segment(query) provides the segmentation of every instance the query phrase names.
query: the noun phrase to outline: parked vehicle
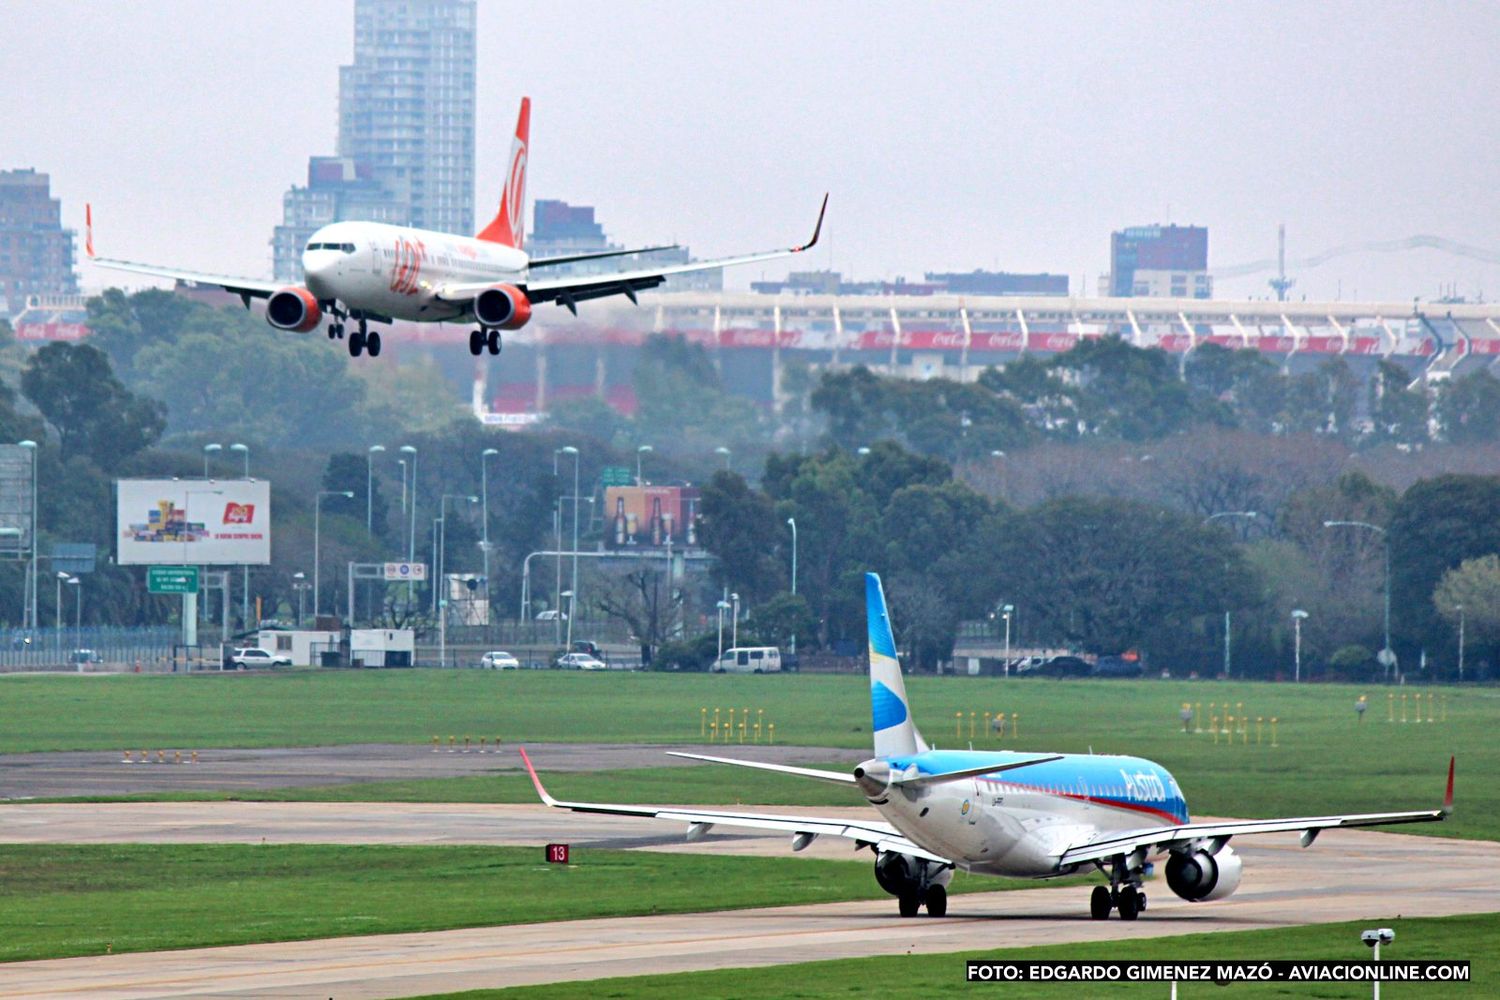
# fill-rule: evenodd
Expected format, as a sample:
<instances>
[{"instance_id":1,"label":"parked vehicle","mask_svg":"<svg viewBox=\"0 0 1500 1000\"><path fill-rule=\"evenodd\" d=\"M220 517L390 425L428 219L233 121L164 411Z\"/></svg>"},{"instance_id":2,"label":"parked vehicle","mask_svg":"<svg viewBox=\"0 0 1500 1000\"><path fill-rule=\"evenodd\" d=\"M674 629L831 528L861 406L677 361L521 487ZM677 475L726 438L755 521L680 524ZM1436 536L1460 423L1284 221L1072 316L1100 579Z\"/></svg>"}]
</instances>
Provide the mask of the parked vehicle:
<instances>
[{"instance_id":1,"label":"parked vehicle","mask_svg":"<svg viewBox=\"0 0 1500 1000\"><path fill-rule=\"evenodd\" d=\"M556 609L549 609L538 613L535 617L535 621L552 621L561 620L565 621L569 618L566 613Z\"/></svg>"},{"instance_id":2,"label":"parked vehicle","mask_svg":"<svg viewBox=\"0 0 1500 1000\"><path fill-rule=\"evenodd\" d=\"M293 666L290 656L275 654L270 651L256 647L234 649L229 660L230 665L237 669L263 668L281 666Z\"/></svg>"},{"instance_id":3,"label":"parked vehicle","mask_svg":"<svg viewBox=\"0 0 1500 1000\"><path fill-rule=\"evenodd\" d=\"M71 651L69 658L69 662L74 665L79 666L102 663L102 658L100 654L92 649L81 648Z\"/></svg>"},{"instance_id":4,"label":"parked vehicle","mask_svg":"<svg viewBox=\"0 0 1500 1000\"><path fill-rule=\"evenodd\" d=\"M736 647L726 649L712 668L713 672L763 673L782 672L782 657L778 647Z\"/></svg>"},{"instance_id":5,"label":"parked vehicle","mask_svg":"<svg viewBox=\"0 0 1500 1000\"><path fill-rule=\"evenodd\" d=\"M479 667L483 669L520 669L520 664L518 660L513 654L503 651L492 651L484 654L479 661Z\"/></svg>"},{"instance_id":6,"label":"parked vehicle","mask_svg":"<svg viewBox=\"0 0 1500 1000\"><path fill-rule=\"evenodd\" d=\"M554 665L560 669L597 670L608 670L606 663L586 653L568 653L559 657Z\"/></svg>"}]
</instances>

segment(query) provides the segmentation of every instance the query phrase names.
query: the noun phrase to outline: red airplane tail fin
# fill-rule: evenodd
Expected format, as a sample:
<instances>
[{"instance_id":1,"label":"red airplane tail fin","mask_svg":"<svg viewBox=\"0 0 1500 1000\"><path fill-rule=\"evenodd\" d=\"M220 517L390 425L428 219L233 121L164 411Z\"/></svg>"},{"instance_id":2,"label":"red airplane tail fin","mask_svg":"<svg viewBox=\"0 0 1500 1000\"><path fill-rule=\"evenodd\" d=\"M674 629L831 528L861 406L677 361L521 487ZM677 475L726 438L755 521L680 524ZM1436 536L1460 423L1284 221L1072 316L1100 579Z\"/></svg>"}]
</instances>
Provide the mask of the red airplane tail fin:
<instances>
[{"instance_id":1,"label":"red airplane tail fin","mask_svg":"<svg viewBox=\"0 0 1500 1000\"><path fill-rule=\"evenodd\" d=\"M477 234L477 239L498 243L520 249L524 241L525 185L529 135L530 99L523 97L518 118L508 174L498 212L494 219Z\"/></svg>"}]
</instances>

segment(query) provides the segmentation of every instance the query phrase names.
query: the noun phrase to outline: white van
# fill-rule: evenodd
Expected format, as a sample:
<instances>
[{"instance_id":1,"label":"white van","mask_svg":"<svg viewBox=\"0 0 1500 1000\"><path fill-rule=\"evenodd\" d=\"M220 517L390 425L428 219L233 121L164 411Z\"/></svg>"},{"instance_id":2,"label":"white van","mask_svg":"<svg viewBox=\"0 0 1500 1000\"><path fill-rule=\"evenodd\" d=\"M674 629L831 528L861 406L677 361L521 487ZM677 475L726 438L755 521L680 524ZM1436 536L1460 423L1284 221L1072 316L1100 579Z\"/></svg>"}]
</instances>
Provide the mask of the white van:
<instances>
[{"instance_id":1,"label":"white van","mask_svg":"<svg viewBox=\"0 0 1500 1000\"><path fill-rule=\"evenodd\" d=\"M725 650L720 658L713 666L713 672L764 673L781 672L781 655L778 647L738 647Z\"/></svg>"}]
</instances>

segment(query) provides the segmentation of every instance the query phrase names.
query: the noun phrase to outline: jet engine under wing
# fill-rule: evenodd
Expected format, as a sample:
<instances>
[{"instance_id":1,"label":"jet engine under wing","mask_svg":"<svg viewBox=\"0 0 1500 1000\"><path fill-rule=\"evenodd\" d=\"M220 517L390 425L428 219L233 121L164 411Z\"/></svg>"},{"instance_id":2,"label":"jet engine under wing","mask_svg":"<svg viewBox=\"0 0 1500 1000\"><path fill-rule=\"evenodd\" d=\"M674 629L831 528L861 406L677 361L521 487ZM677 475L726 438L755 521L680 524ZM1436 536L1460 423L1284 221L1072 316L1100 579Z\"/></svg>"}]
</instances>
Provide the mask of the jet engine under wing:
<instances>
[{"instance_id":1,"label":"jet engine under wing","mask_svg":"<svg viewBox=\"0 0 1500 1000\"><path fill-rule=\"evenodd\" d=\"M1284 818L1161 826L1104 835L1092 841L1074 846L1063 852L1059 860L1061 866L1104 860L1144 848L1148 854L1166 850L1176 845L1203 840L1225 841L1234 836L1282 832L1303 831L1303 847L1309 847L1322 829L1392 825L1417 822L1441 821L1451 813L1453 802L1454 762L1451 758L1444 805L1437 809L1400 812Z\"/></svg>"},{"instance_id":2,"label":"jet engine under wing","mask_svg":"<svg viewBox=\"0 0 1500 1000\"><path fill-rule=\"evenodd\" d=\"M786 815L687 809L676 807L557 801L545 789L523 747L520 754L543 803L550 807L579 812L610 814L684 822L704 830L715 825L847 838L880 851L893 851L946 865L952 861L924 850L907 839L887 823Z\"/></svg>"}]
</instances>

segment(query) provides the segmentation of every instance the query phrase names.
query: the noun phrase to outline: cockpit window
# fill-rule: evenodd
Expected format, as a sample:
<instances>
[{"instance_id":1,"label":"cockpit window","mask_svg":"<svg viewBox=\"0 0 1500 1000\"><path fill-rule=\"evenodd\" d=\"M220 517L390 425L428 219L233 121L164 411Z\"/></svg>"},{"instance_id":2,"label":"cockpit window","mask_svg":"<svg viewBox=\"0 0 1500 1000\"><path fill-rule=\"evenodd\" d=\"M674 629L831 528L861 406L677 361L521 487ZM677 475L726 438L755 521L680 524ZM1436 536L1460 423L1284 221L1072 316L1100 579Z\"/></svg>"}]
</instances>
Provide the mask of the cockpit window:
<instances>
[{"instance_id":1,"label":"cockpit window","mask_svg":"<svg viewBox=\"0 0 1500 1000\"><path fill-rule=\"evenodd\" d=\"M351 254L355 252L356 248L354 244L350 243L327 243L309 242L306 247L306 251L325 250L330 250L339 251L346 254Z\"/></svg>"}]
</instances>

